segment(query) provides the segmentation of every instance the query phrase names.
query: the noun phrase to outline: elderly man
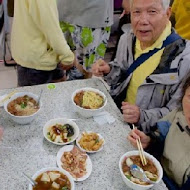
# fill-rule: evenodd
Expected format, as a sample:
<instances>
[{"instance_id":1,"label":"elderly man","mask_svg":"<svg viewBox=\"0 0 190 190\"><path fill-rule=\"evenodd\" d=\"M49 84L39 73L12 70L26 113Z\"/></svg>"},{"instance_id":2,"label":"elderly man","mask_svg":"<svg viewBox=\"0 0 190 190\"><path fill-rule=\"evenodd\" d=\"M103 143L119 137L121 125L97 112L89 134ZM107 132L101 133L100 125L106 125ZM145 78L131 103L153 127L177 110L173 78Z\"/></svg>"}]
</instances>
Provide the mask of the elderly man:
<instances>
[{"instance_id":1,"label":"elderly man","mask_svg":"<svg viewBox=\"0 0 190 190\"><path fill-rule=\"evenodd\" d=\"M190 71L190 43L179 37L171 27L169 19L171 12L169 5L169 0L130 0L131 18L133 33L123 35L120 40L115 60L108 64L102 60L95 63L92 68L93 74L97 76L105 76L105 79L111 87L111 94L117 104L123 113L124 120L129 123L138 125L140 129L147 133L149 132L151 127L155 125L156 121L172 110L177 106L177 100L180 94L180 85L183 78Z\"/></svg>"},{"instance_id":2,"label":"elderly man","mask_svg":"<svg viewBox=\"0 0 190 190\"><path fill-rule=\"evenodd\" d=\"M62 34L59 24L57 6L56 1L48 0L34 0L30 1L26 0L15 0L14 9L14 19L13 23L12 32L11 43L12 55L14 59L18 65L17 69L18 75L18 85L21 86L42 84L45 83L63 81L64 79L64 74L62 69L66 69L72 66L74 59L74 55L67 44L65 39Z\"/></svg>"}]
</instances>

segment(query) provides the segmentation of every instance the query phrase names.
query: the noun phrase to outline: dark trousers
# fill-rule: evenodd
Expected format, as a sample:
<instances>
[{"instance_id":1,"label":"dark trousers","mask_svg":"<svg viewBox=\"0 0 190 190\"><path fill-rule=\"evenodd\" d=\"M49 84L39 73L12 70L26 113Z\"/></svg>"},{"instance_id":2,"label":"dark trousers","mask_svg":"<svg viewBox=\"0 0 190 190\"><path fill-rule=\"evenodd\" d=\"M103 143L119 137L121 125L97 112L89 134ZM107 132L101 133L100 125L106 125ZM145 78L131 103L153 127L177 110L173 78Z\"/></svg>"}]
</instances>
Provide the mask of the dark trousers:
<instances>
[{"instance_id":1,"label":"dark trousers","mask_svg":"<svg viewBox=\"0 0 190 190\"><path fill-rule=\"evenodd\" d=\"M53 82L54 80L58 80L62 78L63 78L64 74L63 70L58 65L56 69L51 71L47 71L39 70L23 67L19 65L17 65L17 70L18 82L18 86L29 86L43 84Z\"/></svg>"}]
</instances>

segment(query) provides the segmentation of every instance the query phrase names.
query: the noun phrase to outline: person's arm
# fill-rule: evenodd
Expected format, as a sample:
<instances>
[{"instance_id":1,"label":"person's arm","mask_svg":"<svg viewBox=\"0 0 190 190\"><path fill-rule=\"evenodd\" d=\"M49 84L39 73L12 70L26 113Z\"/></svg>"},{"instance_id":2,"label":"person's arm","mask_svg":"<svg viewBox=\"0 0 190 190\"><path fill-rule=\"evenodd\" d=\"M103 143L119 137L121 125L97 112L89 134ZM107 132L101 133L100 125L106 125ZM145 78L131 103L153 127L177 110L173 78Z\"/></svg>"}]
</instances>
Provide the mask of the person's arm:
<instances>
[{"instance_id":1,"label":"person's arm","mask_svg":"<svg viewBox=\"0 0 190 190\"><path fill-rule=\"evenodd\" d=\"M64 37L59 24L58 16L57 5L55 0L45 0L47 1L41 0L32 0L29 6L29 10L30 14L33 19L33 20L42 32L44 35L49 44L50 48L52 48L57 55L58 59L62 63L66 65L69 65L73 63L74 59L74 55L67 43Z\"/></svg>"},{"instance_id":2,"label":"person's arm","mask_svg":"<svg viewBox=\"0 0 190 190\"><path fill-rule=\"evenodd\" d=\"M137 129L132 130L127 137L131 144L135 147L137 147L136 143L136 139L139 138L140 138L143 148L145 148L146 151L152 154L159 160L161 157L163 153L164 146L166 137L168 133L173 121L174 121L176 114L178 110L174 110L158 121L154 126L151 131L147 134Z\"/></svg>"},{"instance_id":3,"label":"person's arm","mask_svg":"<svg viewBox=\"0 0 190 190\"><path fill-rule=\"evenodd\" d=\"M146 135L145 133L137 129L132 129L134 130L131 130L127 137L127 138L132 145L137 148L137 139L140 139L143 149L144 149L148 152L152 154L153 154L159 161L161 157L163 152L164 142L165 144L165 139L161 140L160 138L159 131L157 133L151 132L151 134Z\"/></svg>"},{"instance_id":4,"label":"person's arm","mask_svg":"<svg viewBox=\"0 0 190 190\"><path fill-rule=\"evenodd\" d=\"M158 121L154 127L152 127L152 130L146 135L150 136L151 140L150 146L148 147L147 147L146 151L151 153L152 154L159 160L161 157L163 153L165 141L166 137L173 122L175 118L175 116L178 110L176 109L168 114L164 117Z\"/></svg>"},{"instance_id":5,"label":"person's arm","mask_svg":"<svg viewBox=\"0 0 190 190\"><path fill-rule=\"evenodd\" d=\"M104 78L109 85L112 85L117 84L123 74L123 73L129 66L129 64L133 62L133 53L131 49L132 49L133 39L130 35L132 34L130 34L124 33L120 38L119 43L117 49L116 56L114 60L114 61L109 62L109 63L111 70L108 75L107 74Z\"/></svg>"}]
</instances>

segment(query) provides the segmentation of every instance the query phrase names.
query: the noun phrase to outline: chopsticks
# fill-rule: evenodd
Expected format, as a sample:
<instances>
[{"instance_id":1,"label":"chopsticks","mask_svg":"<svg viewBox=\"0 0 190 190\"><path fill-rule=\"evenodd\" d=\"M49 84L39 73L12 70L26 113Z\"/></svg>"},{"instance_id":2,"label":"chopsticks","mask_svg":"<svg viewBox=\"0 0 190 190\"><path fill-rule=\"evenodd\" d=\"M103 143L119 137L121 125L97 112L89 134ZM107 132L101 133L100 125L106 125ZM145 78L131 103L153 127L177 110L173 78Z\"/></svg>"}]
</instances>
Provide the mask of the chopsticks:
<instances>
[{"instance_id":1,"label":"chopsticks","mask_svg":"<svg viewBox=\"0 0 190 190\"><path fill-rule=\"evenodd\" d=\"M3 103L13 95L18 91L15 90L10 93L4 98L0 101L0 104Z\"/></svg>"},{"instance_id":2,"label":"chopsticks","mask_svg":"<svg viewBox=\"0 0 190 190\"><path fill-rule=\"evenodd\" d=\"M140 136L137 140L136 138L137 145L139 152L140 158L143 166L145 166L147 163L147 161L144 155L144 151L140 140ZM134 123L133 125L132 123L133 129L135 129Z\"/></svg>"}]
</instances>

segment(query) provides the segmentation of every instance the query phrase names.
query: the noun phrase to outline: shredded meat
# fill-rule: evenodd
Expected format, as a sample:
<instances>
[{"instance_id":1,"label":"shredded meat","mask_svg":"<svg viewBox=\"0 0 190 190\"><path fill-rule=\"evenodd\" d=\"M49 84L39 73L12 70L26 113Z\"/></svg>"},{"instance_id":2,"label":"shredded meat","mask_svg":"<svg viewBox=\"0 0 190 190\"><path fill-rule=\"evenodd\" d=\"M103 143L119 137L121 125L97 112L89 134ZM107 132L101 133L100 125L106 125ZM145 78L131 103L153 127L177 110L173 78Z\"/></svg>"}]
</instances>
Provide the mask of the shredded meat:
<instances>
[{"instance_id":1,"label":"shredded meat","mask_svg":"<svg viewBox=\"0 0 190 190\"><path fill-rule=\"evenodd\" d=\"M86 173L86 162L87 156L85 152L80 151L75 145L72 150L68 152L64 152L64 153L61 158L62 165L63 169L67 170L74 178L79 178L83 177Z\"/></svg>"}]
</instances>

